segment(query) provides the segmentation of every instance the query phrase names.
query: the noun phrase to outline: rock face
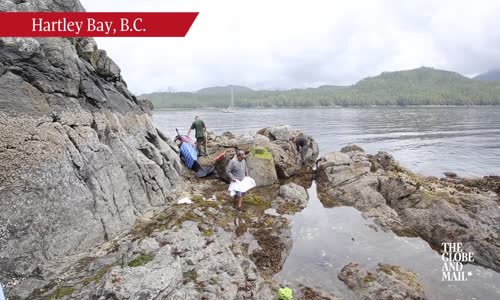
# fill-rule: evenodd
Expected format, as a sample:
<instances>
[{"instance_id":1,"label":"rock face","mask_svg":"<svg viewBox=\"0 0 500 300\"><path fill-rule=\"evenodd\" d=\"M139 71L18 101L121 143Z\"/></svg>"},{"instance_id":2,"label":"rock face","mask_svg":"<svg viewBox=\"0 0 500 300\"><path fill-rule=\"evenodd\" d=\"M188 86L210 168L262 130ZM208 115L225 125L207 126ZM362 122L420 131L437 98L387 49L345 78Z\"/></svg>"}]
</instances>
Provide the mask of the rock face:
<instances>
[{"instance_id":1,"label":"rock face","mask_svg":"<svg viewBox=\"0 0 500 300\"><path fill-rule=\"evenodd\" d=\"M343 267L338 276L340 280L344 282L347 286L355 292L360 299L392 299L396 300L411 299L416 300L425 299L423 288L417 280L416 274L401 267L384 264L380 264L375 273L368 271L356 263L351 263Z\"/></svg>"},{"instance_id":2,"label":"rock face","mask_svg":"<svg viewBox=\"0 0 500 300\"><path fill-rule=\"evenodd\" d=\"M171 201L180 185L180 163L175 145L156 130L149 116L151 106L149 102L136 99L128 90L118 67L92 39L82 38L72 39L58 38L42 39L20 38L0 38L0 170L0 197L1 201L0 220L0 281L7 282L13 277L44 276L43 263L85 250L94 245L112 238L132 225L138 216L154 208L163 207ZM7 1L0 3L0 11L83 11L79 1Z\"/></svg>"},{"instance_id":3,"label":"rock face","mask_svg":"<svg viewBox=\"0 0 500 300\"><path fill-rule=\"evenodd\" d=\"M465 252L474 252L475 263L499 271L500 267L500 246L498 242L500 229L500 209L497 203L498 195L492 192L485 192L456 183L420 176L403 169L388 153L380 152L375 155L368 155L358 146L348 146L337 152L326 155L318 161L317 172L318 195L325 206L344 204L351 205L362 211L364 216L374 218L374 222L382 227L403 235L418 235L435 247L440 248L442 242L461 242Z\"/></svg>"}]
</instances>

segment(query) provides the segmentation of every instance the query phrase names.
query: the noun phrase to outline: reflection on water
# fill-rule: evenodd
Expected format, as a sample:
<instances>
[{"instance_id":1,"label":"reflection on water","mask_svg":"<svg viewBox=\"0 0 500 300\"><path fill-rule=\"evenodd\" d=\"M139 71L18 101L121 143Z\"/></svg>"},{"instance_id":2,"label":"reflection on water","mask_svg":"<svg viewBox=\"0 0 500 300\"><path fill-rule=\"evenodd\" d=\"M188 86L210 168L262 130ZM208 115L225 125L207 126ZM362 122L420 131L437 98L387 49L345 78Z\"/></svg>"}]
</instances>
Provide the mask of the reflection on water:
<instances>
[{"instance_id":1,"label":"reflection on water","mask_svg":"<svg viewBox=\"0 0 500 300\"><path fill-rule=\"evenodd\" d=\"M466 282L441 282L441 270L443 263L439 254L431 249L426 242L418 238L405 238L381 231L377 232L369 226L372 222L364 219L359 211L351 207L340 207L325 209L317 198L315 183L308 191L310 198L308 207L291 218L293 238L294 242L292 250L281 272L275 277L279 280L287 282L294 287L301 284L313 287L317 287L337 295L341 295L346 299L354 299L353 293L336 277L342 268L350 262L356 262L369 269L374 270L379 262L402 266L418 274L420 280L429 299L500 299L500 274L490 270L474 265L464 265L464 272L473 272Z\"/></svg>"},{"instance_id":2,"label":"reflection on water","mask_svg":"<svg viewBox=\"0 0 500 300\"><path fill-rule=\"evenodd\" d=\"M155 111L154 118L156 125L169 136L175 135L175 128L179 128L183 134L187 132L195 114L199 114L206 122L209 129L219 133L230 131L235 133L254 132L262 127L283 124L287 124L305 131L317 140L322 154L338 150L346 144L355 143L365 148L370 154L381 150L390 152L399 161L413 171L427 175L441 176L444 171L453 171L462 176L478 176L500 174L500 107L374 107L366 108L249 109L240 109L236 114L225 114L216 109Z\"/></svg>"}]
</instances>

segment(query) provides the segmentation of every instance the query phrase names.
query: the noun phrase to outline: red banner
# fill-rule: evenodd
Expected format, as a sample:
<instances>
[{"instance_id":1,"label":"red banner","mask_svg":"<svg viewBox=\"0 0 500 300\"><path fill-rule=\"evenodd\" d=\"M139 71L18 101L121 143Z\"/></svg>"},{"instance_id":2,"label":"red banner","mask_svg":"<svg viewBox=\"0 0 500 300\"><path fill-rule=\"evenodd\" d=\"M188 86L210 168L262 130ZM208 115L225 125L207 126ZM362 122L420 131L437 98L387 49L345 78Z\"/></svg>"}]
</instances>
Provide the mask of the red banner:
<instances>
[{"instance_id":1,"label":"red banner","mask_svg":"<svg viewBox=\"0 0 500 300\"><path fill-rule=\"evenodd\" d=\"M0 36L5 37L185 37L197 16L199 12L136 12L132 13L126 12L98 13L91 12L87 13L83 12L0 12Z\"/></svg>"}]
</instances>

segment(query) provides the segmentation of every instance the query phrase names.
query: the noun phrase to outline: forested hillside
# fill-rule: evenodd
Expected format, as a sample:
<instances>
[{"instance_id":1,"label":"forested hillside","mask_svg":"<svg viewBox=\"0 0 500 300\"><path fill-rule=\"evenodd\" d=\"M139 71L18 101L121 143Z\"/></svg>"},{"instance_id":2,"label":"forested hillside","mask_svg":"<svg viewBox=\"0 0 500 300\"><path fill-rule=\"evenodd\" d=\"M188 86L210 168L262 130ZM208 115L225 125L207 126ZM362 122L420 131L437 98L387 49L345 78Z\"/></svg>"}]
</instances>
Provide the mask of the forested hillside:
<instances>
[{"instance_id":1,"label":"forested hillside","mask_svg":"<svg viewBox=\"0 0 500 300\"><path fill-rule=\"evenodd\" d=\"M366 78L351 86L333 86L329 85L316 88L285 90L287 91L258 91L240 86L233 86L235 106L241 107L302 106L356 106L379 105L500 105L500 82L487 82L470 79L457 73L423 67L414 70L391 72L385 72L375 77ZM231 96L231 86L225 87L214 87L203 89L197 92L157 93L141 95L140 98L146 98L152 101L156 108L186 108L209 107L224 107L229 105Z\"/></svg>"}]
</instances>

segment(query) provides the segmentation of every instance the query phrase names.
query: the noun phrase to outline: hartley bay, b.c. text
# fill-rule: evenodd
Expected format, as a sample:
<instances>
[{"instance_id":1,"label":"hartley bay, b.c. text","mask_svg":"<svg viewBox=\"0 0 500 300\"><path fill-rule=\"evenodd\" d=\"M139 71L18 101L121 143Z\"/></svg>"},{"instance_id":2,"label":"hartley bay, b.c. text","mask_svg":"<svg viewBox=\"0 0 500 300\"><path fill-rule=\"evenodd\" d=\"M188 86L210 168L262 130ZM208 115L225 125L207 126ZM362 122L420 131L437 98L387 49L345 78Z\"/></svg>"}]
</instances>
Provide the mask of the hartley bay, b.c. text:
<instances>
[{"instance_id":1,"label":"hartley bay, b.c. text","mask_svg":"<svg viewBox=\"0 0 500 300\"><path fill-rule=\"evenodd\" d=\"M119 22L107 21L100 21L93 18L88 18L84 21L73 21L63 18L53 21L47 21L42 18L32 18L32 32L45 32L49 33L52 32L56 33L65 32L71 32L77 35L83 32L88 33L103 33L107 35L112 35L117 33L117 31L123 32L124 31L143 31L145 30L141 27L143 19L139 18L132 20L125 18L121 18Z\"/></svg>"}]
</instances>

